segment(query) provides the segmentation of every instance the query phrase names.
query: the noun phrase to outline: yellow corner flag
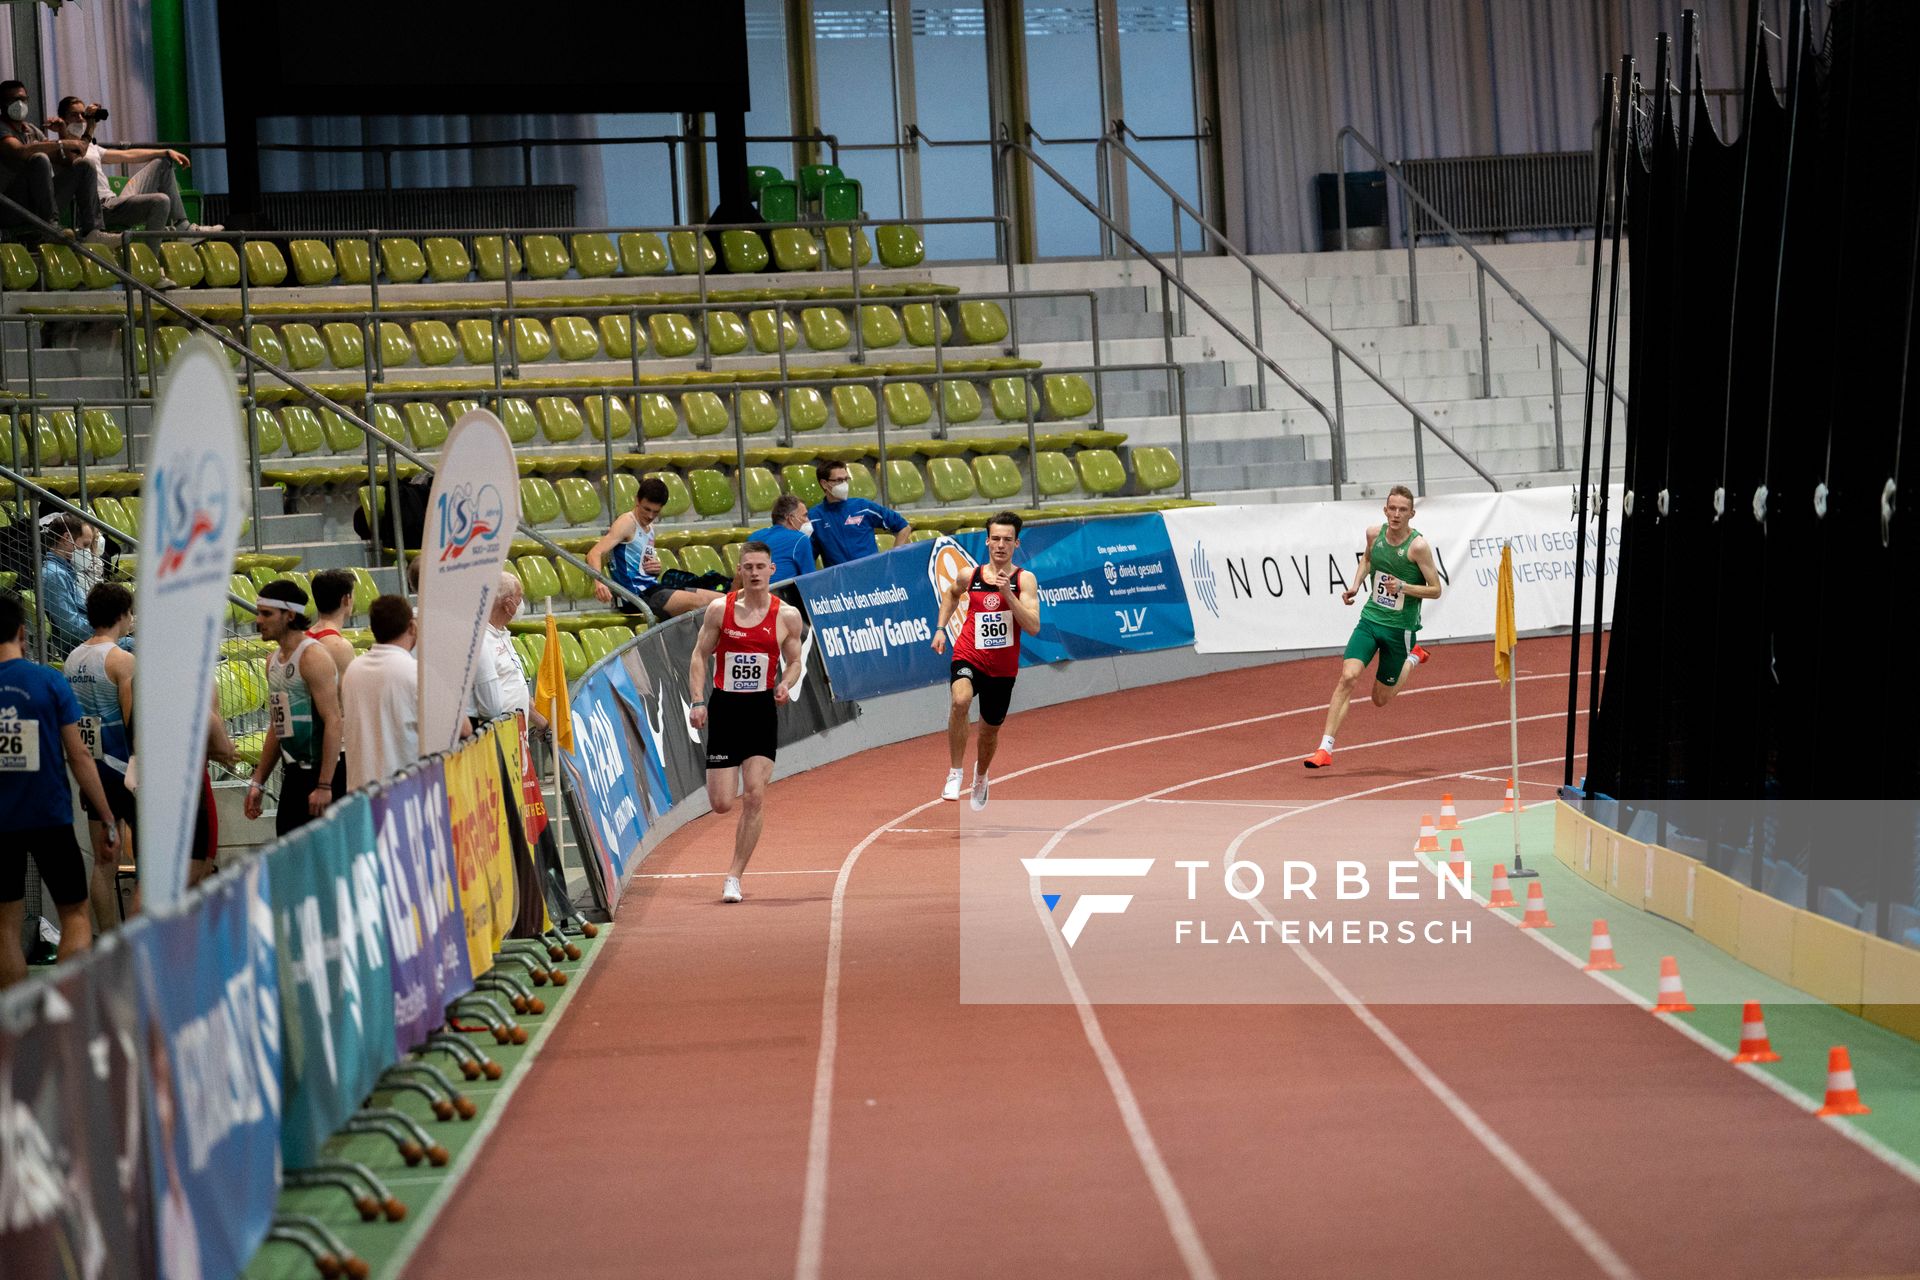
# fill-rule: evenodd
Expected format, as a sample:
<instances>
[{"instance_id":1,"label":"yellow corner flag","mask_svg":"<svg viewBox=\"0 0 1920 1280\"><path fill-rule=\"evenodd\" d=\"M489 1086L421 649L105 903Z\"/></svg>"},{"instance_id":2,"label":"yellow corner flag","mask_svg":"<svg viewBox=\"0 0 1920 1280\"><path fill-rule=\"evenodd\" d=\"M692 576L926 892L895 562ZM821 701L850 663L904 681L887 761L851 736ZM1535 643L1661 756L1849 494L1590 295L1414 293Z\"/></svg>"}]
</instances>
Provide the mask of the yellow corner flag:
<instances>
[{"instance_id":1,"label":"yellow corner flag","mask_svg":"<svg viewBox=\"0 0 1920 1280\"><path fill-rule=\"evenodd\" d=\"M1515 617L1513 575L1510 544L1503 544L1498 576L1497 602L1494 635L1494 665L1496 676L1504 686L1511 682L1513 671L1513 656L1517 641Z\"/></svg>"},{"instance_id":2,"label":"yellow corner flag","mask_svg":"<svg viewBox=\"0 0 1920 1280\"><path fill-rule=\"evenodd\" d=\"M537 673L533 708L546 717L551 727L555 744L571 754L574 744L566 677L556 617L549 612L546 616L545 645Z\"/></svg>"}]
</instances>

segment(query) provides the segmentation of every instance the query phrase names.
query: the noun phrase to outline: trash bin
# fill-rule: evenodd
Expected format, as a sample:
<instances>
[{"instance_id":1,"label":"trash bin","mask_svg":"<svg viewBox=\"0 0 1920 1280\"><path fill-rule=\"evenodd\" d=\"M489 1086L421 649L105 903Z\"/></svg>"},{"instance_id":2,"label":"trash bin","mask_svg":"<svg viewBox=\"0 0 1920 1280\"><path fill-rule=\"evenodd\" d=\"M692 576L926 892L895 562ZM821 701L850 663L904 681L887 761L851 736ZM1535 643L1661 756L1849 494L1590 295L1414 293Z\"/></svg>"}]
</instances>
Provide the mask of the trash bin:
<instances>
[{"instance_id":1,"label":"trash bin","mask_svg":"<svg viewBox=\"0 0 1920 1280\"><path fill-rule=\"evenodd\" d=\"M1346 249L1383 249L1387 246L1388 219L1387 212L1386 177L1383 171L1346 171L1346 221L1348 233ZM1318 173L1314 180L1319 214L1321 252L1339 249L1340 208L1337 190L1338 174Z\"/></svg>"}]
</instances>

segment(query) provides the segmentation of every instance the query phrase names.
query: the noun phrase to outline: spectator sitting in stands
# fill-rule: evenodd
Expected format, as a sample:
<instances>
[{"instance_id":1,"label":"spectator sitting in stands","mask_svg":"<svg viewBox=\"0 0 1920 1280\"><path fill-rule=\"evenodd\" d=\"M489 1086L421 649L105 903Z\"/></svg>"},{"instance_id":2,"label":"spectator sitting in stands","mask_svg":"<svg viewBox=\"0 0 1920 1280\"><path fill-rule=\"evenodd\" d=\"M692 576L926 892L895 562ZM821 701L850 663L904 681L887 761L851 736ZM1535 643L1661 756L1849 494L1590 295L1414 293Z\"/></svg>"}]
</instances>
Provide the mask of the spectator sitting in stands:
<instances>
[{"instance_id":1,"label":"spectator sitting in stands","mask_svg":"<svg viewBox=\"0 0 1920 1280\"><path fill-rule=\"evenodd\" d=\"M103 149L95 139L95 129L107 114L98 103L87 103L72 95L60 99L58 118L49 122L57 137L84 142L86 150L74 166L89 169L101 210L101 223L106 229L171 230L187 235L202 235L222 231L221 225L197 225L188 219L174 170L189 167L190 161L182 152L161 148ZM121 192L114 193L105 171L106 164L139 165Z\"/></svg>"},{"instance_id":2,"label":"spectator sitting in stands","mask_svg":"<svg viewBox=\"0 0 1920 1280\"><path fill-rule=\"evenodd\" d=\"M632 510L617 517L608 531L586 554L588 565L642 600L658 621L701 609L720 597L726 582L720 575L708 575L719 580L711 582L683 570L665 571L654 549L658 520L670 493L658 477L646 477L638 485ZM614 603L614 597L605 583L595 582L594 594L602 603ZM617 605L625 613L639 612L624 596Z\"/></svg>"},{"instance_id":3,"label":"spectator sitting in stands","mask_svg":"<svg viewBox=\"0 0 1920 1280\"><path fill-rule=\"evenodd\" d=\"M749 541L757 541L769 547L773 560L773 583L789 581L815 569L815 547L812 540L812 524L803 499L788 493L777 499L771 511L771 526L750 535Z\"/></svg>"},{"instance_id":4,"label":"spectator sitting in stands","mask_svg":"<svg viewBox=\"0 0 1920 1280\"><path fill-rule=\"evenodd\" d=\"M76 646L93 636L93 628L86 615L85 600L97 577L94 566L97 531L87 521L62 511L42 517L42 538L46 553L41 574L49 661L61 661Z\"/></svg>"},{"instance_id":5,"label":"spectator sitting in stands","mask_svg":"<svg viewBox=\"0 0 1920 1280\"><path fill-rule=\"evenodd\" d=\"M28 120L28 93L25 85L17 80L0 81L0 192L42 220L58 225L61 212L70 201L74 207L75 233L91 241L107 240L102 228L97 168L85 163L89 144L81 139L52 137ZM0 222L13 222L12 218L0 217Z\"/></svg>"}]
</instances>

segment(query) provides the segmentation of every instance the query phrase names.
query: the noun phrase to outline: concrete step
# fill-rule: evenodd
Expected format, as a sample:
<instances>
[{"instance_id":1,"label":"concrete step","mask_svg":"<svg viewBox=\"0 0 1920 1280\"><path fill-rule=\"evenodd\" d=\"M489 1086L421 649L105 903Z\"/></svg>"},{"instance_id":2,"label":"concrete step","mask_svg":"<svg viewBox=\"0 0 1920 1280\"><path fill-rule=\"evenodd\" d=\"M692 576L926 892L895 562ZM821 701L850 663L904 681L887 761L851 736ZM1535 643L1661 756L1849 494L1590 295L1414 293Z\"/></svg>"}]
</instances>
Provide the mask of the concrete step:
<instances>
[{"instance_id":1,"label":"concrete step","mask_svg":"<svg viewBox=\"0 0 1920 1280\"><path fill-rule=\"evenodd\" d=\"M324 532L325 516L318 512L301 512L266 516L260 520L261 541L280 545L321 541Z\"/></svg>"}]
</instances>

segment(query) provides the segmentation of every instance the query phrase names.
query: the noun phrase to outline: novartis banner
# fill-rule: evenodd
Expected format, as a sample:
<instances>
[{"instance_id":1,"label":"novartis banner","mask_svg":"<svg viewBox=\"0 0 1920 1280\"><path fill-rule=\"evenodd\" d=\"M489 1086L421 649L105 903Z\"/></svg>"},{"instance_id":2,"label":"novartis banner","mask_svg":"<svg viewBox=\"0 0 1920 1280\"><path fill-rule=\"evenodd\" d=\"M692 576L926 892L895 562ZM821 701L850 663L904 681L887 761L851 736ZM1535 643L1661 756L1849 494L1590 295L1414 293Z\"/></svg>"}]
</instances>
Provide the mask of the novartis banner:
<instances>
[{"instance_id":1,"label":"novartis banner","mask_svg":"<svg viewBox=\"0 0 1920 1280\"><path fill-rule=\"evenodd\" d=\"M1166 530L1191 609L1195 649L1202 653L1340 648L1358 619L1359 603L1343 604L1368 527L1382 523L1384 501L1369 499L1340 502L1176 509L1163 513ZM1412 524L1431 543L1445 591L1422 609L1420 638L1427 643L1492 633L1501 545L1512 542L1518 624L1522 632L1568 625L1572 612L1576 556L1585 560L1589 606L1597 561L1610 581L1617 569L1620 501L1616 488L1604 539L1591 518L1584 539L1576 534L1570 490L1560 487L1493 494L1432 497L1418 500Z\"/></svg>"}]
</instances>

